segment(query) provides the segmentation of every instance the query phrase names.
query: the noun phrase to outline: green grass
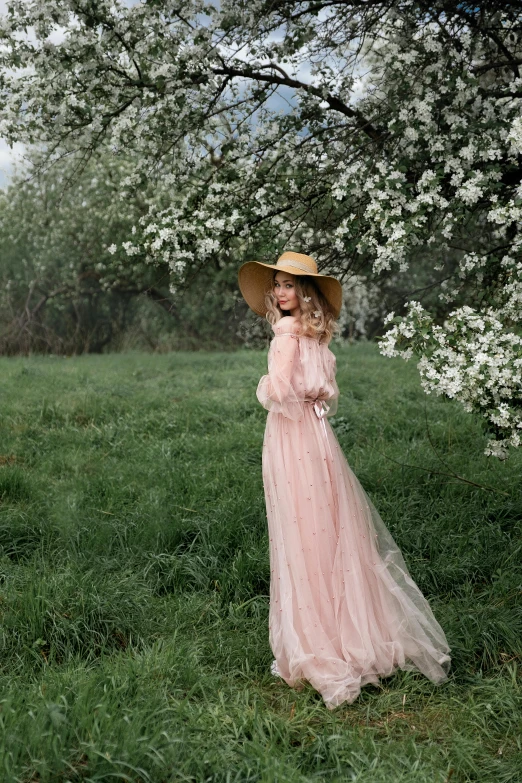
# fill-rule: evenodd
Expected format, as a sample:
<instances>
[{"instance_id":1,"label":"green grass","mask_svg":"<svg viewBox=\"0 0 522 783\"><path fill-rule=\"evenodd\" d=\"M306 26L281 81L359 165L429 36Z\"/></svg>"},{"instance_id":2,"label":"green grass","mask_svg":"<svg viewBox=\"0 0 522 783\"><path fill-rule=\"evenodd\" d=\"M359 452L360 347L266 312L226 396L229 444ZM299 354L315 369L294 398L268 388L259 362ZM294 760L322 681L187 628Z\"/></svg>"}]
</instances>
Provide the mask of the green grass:
<instances>
[{"instance_id":1,"label":"green grass","mask_svg":"<svg viewBox=\"0 0 522 783\"><path fill-rule=\"evenodd\" d=\"M413 576L429 600L453 650L451 680L437 687L417 673L399 672L378 686L366 686L357 702L329 711L311 686L298 693L269 674L268 615L269 563L260 453L266 414L255 398L256 383L266 370L266 352L254 352L13 359L1 361L0 482L0 782L80 781L257 781L261 782L354 781L361 783L504 783L522 781L522 499L521 488L522 452L503 463L482 456L485 440L480 424L451 403L422 394L414 364L382 358L373 344L336 348L341 400L333 423L346 456L402 550ZM494 489L490 491L430 471L453 472Z\"/></svg>"}]
</instances>

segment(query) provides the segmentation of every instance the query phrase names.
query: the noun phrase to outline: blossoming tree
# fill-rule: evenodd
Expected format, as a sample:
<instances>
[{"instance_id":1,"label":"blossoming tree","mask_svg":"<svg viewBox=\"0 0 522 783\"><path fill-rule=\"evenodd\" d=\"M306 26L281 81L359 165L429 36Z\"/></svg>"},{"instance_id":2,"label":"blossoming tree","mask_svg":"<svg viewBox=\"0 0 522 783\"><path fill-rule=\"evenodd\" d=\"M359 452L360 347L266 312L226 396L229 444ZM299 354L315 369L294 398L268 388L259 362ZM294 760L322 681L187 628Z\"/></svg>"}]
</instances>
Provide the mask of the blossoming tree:
<instances>
[{"instance_id":1,"label":"blossoming tree","mask_svg":"<svg viewBox=\"0 0 522 783\"><path fill-rule=\"evenodd\" d=\"M320 0L273 2L262 0L164 0L131 4L110 0L9 0L2 22L1 131L9 140L45 144L49 162L62 153L64 143L81 159L88 159L103 142L117 153L132 150L136 163L123 185L122 196L155 180L172 193L168 205L152 203L140 222L139 241L130 237L124 248L130 263L136 256L170 265L174 287L183 283L189 269L220 252L234 254L299 246L316 256L322 269L341 277L368 272L378 275L413 267L428 247L434 260L430 287L437 287L447 310L441 323L414 298L401 316L388 315L392 324L380 346L385 355L418 356L424 390L453 397L484 418L491 434L485 453L502 457L519 444L522 422L520 329L522 286L521 244L522 60L520 3L482 4L452 0Z\"/></svg>"},{"instance_id":2,"label":"blossoming tree","mask_svg":"<svg viewBox=\"0 0 522 783\"><path fill-rule=\"evenodd\" d=\"M23 353L32 351L75 352L100 350L131 324L134 301L147 298L168 312L168 319L187 333L187 325L168 291L169 268L158 264L152 267L139 258L127 259L124 246L140 216L146 212L151 201L158 202L158 193L144 190L122 203L118 198L120 180L132 169L130 159L102 153L91 159L80 174L76 173L74 163L66 158L56 165L36 175L41 166L41 153L35 152L23 168L15 171L7 188L0 191L0 353Z\"/></svg>"}]
</instances>

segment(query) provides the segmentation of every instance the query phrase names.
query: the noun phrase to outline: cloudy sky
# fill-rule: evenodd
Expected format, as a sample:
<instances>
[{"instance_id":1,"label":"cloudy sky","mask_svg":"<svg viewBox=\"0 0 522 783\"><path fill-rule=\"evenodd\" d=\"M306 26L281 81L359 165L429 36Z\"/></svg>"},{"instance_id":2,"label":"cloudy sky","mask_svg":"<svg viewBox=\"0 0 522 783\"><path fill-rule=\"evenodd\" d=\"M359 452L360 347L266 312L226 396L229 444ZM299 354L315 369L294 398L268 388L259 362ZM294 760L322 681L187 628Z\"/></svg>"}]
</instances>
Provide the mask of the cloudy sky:
<instances>
[{"instance_id":1,"label":"cloudy sky","mask_svg":"<svg viewBox=\"0 0 522 783\"><path fill-rule=\"evenodd\" d=\"M0 187L5 187L9 180L12 170L14 161L21 158L24 149L23 145L16 144L12 150L2 138L0 141Z\"/></svg>"}]
</instances>

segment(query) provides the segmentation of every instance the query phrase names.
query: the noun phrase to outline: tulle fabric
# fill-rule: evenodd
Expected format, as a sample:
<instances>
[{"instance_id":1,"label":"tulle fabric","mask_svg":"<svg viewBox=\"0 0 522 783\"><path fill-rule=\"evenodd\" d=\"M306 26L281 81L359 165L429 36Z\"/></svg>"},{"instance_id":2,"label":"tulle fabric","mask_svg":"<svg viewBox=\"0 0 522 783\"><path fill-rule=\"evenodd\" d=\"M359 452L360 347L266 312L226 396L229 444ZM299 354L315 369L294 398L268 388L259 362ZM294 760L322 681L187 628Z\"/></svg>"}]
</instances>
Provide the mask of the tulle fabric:
<instances>
[{"instance_id":1,"label":"tulle fabric","mask_svg":"<svg viewBox=\"0 0 522 783\"><path fill-rule=\"evenodd\" d=\"M286 317L277 322L269 351L269 373L258 383L258 400L269 410L263 445L263 476L270 543L270 594L269 639L278 672L291 688L306 679L321 694L328 709L356 699L365 683L375 683L399 669L418 670L435 683L446 681L450 665L450 647L429 605L414 581L397 546L367 494L348 465L329 421L339 393L335 380L335 357L325 344L319 344L315 339L296 336L296 320ZM313 402L322 397L331 410L321 415Z\"/></svg>"}]
</instances>

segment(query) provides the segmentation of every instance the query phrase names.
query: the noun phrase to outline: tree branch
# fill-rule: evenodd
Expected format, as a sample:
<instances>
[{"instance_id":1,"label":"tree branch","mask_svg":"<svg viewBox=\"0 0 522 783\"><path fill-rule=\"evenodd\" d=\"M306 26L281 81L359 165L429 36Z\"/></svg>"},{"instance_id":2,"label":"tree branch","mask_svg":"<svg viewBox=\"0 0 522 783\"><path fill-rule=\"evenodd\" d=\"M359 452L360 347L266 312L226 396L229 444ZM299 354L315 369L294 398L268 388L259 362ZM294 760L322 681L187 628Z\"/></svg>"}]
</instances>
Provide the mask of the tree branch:
<instances>
[{"instance_id":1,"label":"tree branch","mask_svg":"<svg viewBox=\"0 0 522 783\"><path fill-rule=\"evenodd\" d=\"M471 68L472 73L478 74L485 73L491 70L495 70L503 68L508 68L512 69L514 64L518 65L522 65L522 57L512 57L510 61L500 61L473 66Z\"/></svg>"},{"instance_id":2,"label":"tree branch","mask_svg":"<svg viewBox=\"0 0 522 783\"><path fill-rule=\"evenodd\" d=\"M288 76L279 76L275 74L266 75L248 67L241 69L225 65L220 68L212 68L212 72L217 75L242 78L283 86L291 87L295 89L302 90L327 102L330 108L343 114L355 120L358 127L374 141L381 142L387 134L376 127L357 110L347 105L337 96L329 94L325 96L320 88L310 85ZM262 68L274 68L273 64L261 65ZM276 68L281 71L280 67Z\"/></svg>"}]
</instances>

